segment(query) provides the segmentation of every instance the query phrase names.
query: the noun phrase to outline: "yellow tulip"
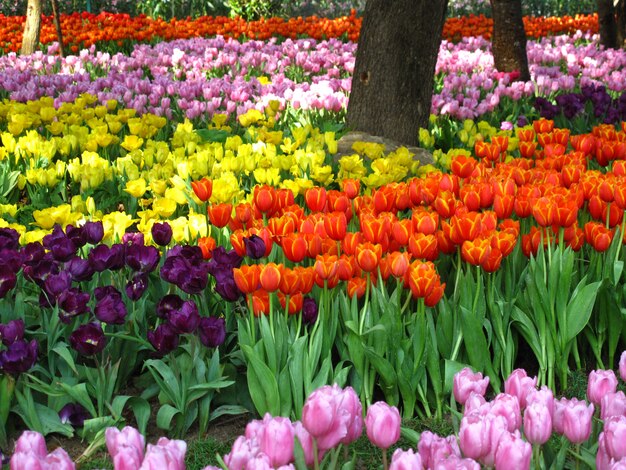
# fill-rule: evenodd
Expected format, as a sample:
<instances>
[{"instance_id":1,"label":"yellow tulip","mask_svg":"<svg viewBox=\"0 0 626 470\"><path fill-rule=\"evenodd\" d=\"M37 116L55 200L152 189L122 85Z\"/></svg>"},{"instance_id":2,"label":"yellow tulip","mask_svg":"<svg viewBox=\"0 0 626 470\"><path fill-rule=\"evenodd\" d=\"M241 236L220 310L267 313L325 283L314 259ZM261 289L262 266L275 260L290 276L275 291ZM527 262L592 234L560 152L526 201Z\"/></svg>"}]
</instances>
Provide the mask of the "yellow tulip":
<instances>
[{"instance_id":1,"label":"yellow tulip","mask_svg":"<svg viewBox=\"0 0 626 470\"><path fill-rule=\"evenodd\" d=\"M139 179L128 181L126 184L124 191L136 198L140 198L146 193L147 187L146 182L144 178L137 178Z\"/></svg>"}]
</instances>

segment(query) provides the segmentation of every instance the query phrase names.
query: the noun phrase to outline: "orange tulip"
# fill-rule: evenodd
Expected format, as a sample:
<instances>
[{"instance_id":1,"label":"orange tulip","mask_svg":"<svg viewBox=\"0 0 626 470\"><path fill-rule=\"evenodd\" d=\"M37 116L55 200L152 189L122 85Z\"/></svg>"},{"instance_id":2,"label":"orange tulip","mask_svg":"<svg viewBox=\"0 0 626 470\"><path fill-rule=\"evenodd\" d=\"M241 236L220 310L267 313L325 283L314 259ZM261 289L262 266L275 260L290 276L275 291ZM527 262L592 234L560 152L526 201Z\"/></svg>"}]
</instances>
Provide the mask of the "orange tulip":
<instances>
[{"instance_id":1,"label":"orange tulip","mask_svg":"<svg viewBox=\"0 0 626 470\"><path fill-rule=\"evenodd\" d=\"M261 269L259 277L259 281L261 286L265 291L270 292L274 292L279 288L281 280L281 274L283 267L282 265L278 265L275 263L268 263L261 266Z\"/></svg>"},{"instance_id":2,"label":"orange tulip","mask_svg":"<svg viewBox=\"0 0 626 470\"><path fill-rule=\"evenodd\" d=\"M277 296L280 304L283 310L287 309L288 314L291 315L301 311L303 303L304 298L302 294L298 293L288 296L288 309L287 306L287 296L281 292L277 292Z\"/></svg>"},{"instance_id":3,"label":"orange tulip","mask_svg":"<svg viewBox=\"0 0 626 470\"><path fill-rule=\"evenodd\" d=\"M462 202L468 210L472 211L476 211L480 209L481 205L479 186L478 184L473 184L469 183L464 185L460 190L459 197Z\"/></svg>"},{"instance_id":4,"label":"orange tulip","mask_svg":"<svg viewBox=\"0 0 626 470\"><path fill-rule=\"evenodd\" d=\"M360 217L361 232L366 240L372 243L377 243L385 245L388 242L392 224L392 219L389 217L384 215L374 216L365 214Z\"/></svg>"},{"instance_id":5,"label":"orange tulip","mask_svg":"<svg viewBox=\"0 0 626 470\"><path fill-rule=\"evenodd\" d=\"M345 237L341 241L341 248L344 253L350 255L354 255L356 250L357 245L363 242L363 237L361 232L348 232Z\"/></svg>"},{"instance_id":6,"label":"orange tulip","mask_svg":"<svg viewBox=\"0 0 626 470\"><path fill-rule=\"evenodd\" d=\"M482 223L483 217L481 213L477 212L468 212L456 215L450 221L451 230L450 237L455 244L460 245L465 240L473 240L482 232Z\"/></svg>"},{"instance_id":7,"label":"orange tulip","mask_svg":"<svg viewBox=\"0 0 626 470\"><path fill-rule=\"evenodd\" d=\"M408 252L402 252L395 251L387 255L387 260L391 273L397 278L403 278L405 275L409 267L411 258Z\"/></svg>"},{"instance_id":8,"label":"orange tulip","mask_svg":"<svg viewBox=\"0 0 626 470\"><path fill-rule=\"evenodd\" d=\"M437 237L431 234L427 235L420 233L416 233L409 238L408 247L413 258L434 261L438 255Z\"/></svg>"},{"instance_id":9,"label":"orange tulip","mask_svg":"<svg viewBox=\"0 0 626 470\"><path fill-rule=\"evenodd\" d=\"M516 134L520 143L523 142L531 142L535 140L535 133L534 129L530 128L517 128L516 130Z\"/></svg>"},{"instance_id":10,"label":"orange tulip","mask_svg":"<svg viewBox=\"0 0 626 470\"><path fill-rule=\"evenodd\" d=\"M253 213L252 206L248 203L242 203L235 206L235 217L237 221L244 225L248 224L253 218Z\"/></svg>"},{"instance_id":11,"label":"orange tulip","mask_svg":"<svg viewBox=\"0 0 626 470\"><path fill-rule=\"evenodd\" d=\"M342 254L338 259L337 264L337 270L336 274L339 280L346 281L353 277L355 273L353 257L349 255Z\"/></svg>"},{"instance_id":12,"label":"orange tulip","mask_svg":"<svg viewBox=\"0 0 626 470\"><path fill-rule=\"evenodd\" d=\"M300 291L301 283L300 277L298 271L292 269L286 268L282 268L281 273L279 288L280 292L285 295L292 295Z\"/></svg>"},{"instance_id":13,"label":"orange tulip","mask_svg":"<svg viewBox=\"0 0 626 470\"><path fill-rule=\"evenodd\" d=\"M521 158L532 158L535 154L536 149L537 147L537 143L533 141L520 141L518 147Z\"/></svg>"},{"instance_id":14,"label":"orange tulip","mask_svg":"<svg viewBox=\"0 0 626 470\"><path fill-rule=\"evenodd\" d=\"M472 175L476 167L477 161L473 158L469 156L463 155L459 155L452 159L450 169L452 173L460 178L467 178Z\"/></svg>"},{"instance_id":15,"label":"orange tulip","mask_svg":"<svg viewBox=\"0 0 626 470\"><path fill-rule=\"evenodd\" d=\"M232 210L232 204L223 203L219 204L208 205L207 212L210 223L216 227L221 228L226 227L231 220Z\"/></svg>"},{"instance_id":16,"label":"orange tulip","mask_svg":"<svg viewBox=\"0 0 626 470\"><path fill-rule=\"evenodd\" d=\"M417 209L413 211L411 219L413 224L414 231L417 232L427 234L432 234L436 233L439 225L439 213L425 209Z\"/></svg>"},{"instance_id":17,"label":"orange tulip","mask_svg":"<svg viewBox=\"0 0 626 470\"><path fill-rule=\"evenodd\" d=\"M461 248L461 256L463 260L475 266L479 266L485 263L491 252L491 244L489 238L479 238L481 239L467 240L464 241Z\"/></svg>"},{"instance_id":18,"label":"orange tulip","mask_svg":"<svg viewBox=\"0 0 626 470\"><path fill-rule=\"evenodd\" d=\"M213 181L205 177L198 181L193 181L191 184L193 190L195 194L202 202L206 202L210 199L212 192L212 187Z\"/></svg>"},{"instance_id":19,"label":"orange tulip","mask_svg":"<svg viewBox=\"0 0 626 470\"><path fill-rule=\"evenodd\" d=\"M322 254L324 255L318 255L315 262L314 267L315 272L317 277L322 280L327 280L336 274L338 266L337 263L338 258L334 255Z\"/></svg>"},{"instance_id":20,"label":"orange tulip","mask_svg":"<svg viewBox=\"0 0 626 470\"><path fill-rule=\"evenodd\" d=\"M541 119L535 120L533 123L533 129L537 134L544 133L552 132L552 131L554 127L554 122L555 121L542 118Z\"/></svg>"},{"instance_id":21,"label":"orange tulip","mask_svg":"<svg viewBox=\"0 0 626 470\"><path fill-rule=\"evenodd\" d=\"M344 212L333 212L325 215L323 221L326 233L332 240L339 241L344 239L346 235L347 227L347 221L346 216Z\"/></svg>"},{"instance_id":22,"label":"orange tulip","mask_svg":"<svg viewBox=\"0 0 626 470\"><path fill-rule=\"evenodd\" d=\"M307 251L307 243L305 235L301 233L291 233L281 238L281 247L286 258L295 263L299 263L306 257Z\"/></svg>"},{"instance_id":23,"label":"orange tulip","mask_svg":"<svg viewBox=\"0 0 626 470\"><path fill-rule=\"evenodd\" d=\"M441 283L440 279L441 278L437 277L433 288L429 294L424 298L424 302L425 306L429 307L433 307L440 301L443 296L445 291L446 283Z\"/></svg>"},{"instance_id":24,"label":"orange tulip","mask_svg":"<svg viewBox=\"0 0 626 470\"><path fill-rule=\"evenodd\" d=\"M206 237L202 237L198 239L198 245L202 251L203 259L211 259L212 253L216 246L216 240L212 237L208 236Z\"/></svg>"},{"instance_id":25,"label":"orange tulip","mask_svg":"<svg viewBox=\"0 0 626 470\"><path fill-rule=\"evenodd\" d=\"M592 221L586 223L584 227L585 238L587 241L596 251L601 252L607 251L612 242L614 234L614 230L608 229L602 223Z\"/></svg>"},{"instance_id":26,"label":"orange tulip","mask_svg":"<svg viewBox=\"0 0 626 470\"><path fill-rule=\"evenodd\" d=\"M300 290L303 295L306 295L311 292L314 283L315 273L314 268L308 267L297 266L292 269L297 273L300 280Z\"/></svg>"},{"instance_id":27,"label":"orange tulip","mask_svg":"<svg viewBox=\"0 0 626 470\"><path fill-rule=\"evenodd\" d=\"M230 237L230 241L233 248L239 256L244 257L246 256L246 247L244 242L244 238L248 237L250 235L245 231L240 229L235 231L231 233Z\"/></svg>"},{"instance_id":28,"label":"orange tulip","mask_svg":"<svg viewBox=\"0 0 626 470\"><path fill-rule=\"evenodd\" d=\"M261 314L268 315L270 306L269 293L263 290L264 289L259 289L252 294L253 312L255 316L260 316Z\"/></svg>"},{"instance_id":29,"label":"orange tulip","mask_svg":"<svg viewBox=\"0 0 626 470\"><path fill-rule=\"evenodd\" d=\"M540 226L545 227L552 225L554 221L555 207L554 202L550 199L546 197L542 197L532 202L532 214L536 221Z\"/></svg>"},{"instance_id":30,"label":"orange tulip","mask_svg":"<svg viewBox=\"0 0 626 470\"><path fill-rule=\"evenodd\" d=\"M362 270L368 273L375 271L377 268L382 255L382 246L379 244L374 244L367 242L357 245L355 253L357 264Z\"/></svg>"},{"instance_id":31,"label":"orange tulip","mask_svg":"<svg viewBox=\"0 0 626 470\"><path fill-rule=\"evenodd\" d=\"M517 235L513 233L504 231L496 231L490 238L490 243L492 248L498 250L501 254L504 257L508 256L513 250L517 242Z\"/></svg>"},{"instance_id":32,"label":"orange tulip","mask_svg":"<svg viewBox=\"0 0 626 470\"><path fill-rule=\"evenodd\" d=\"M488 256L481 265L482 268L485 272L492 273L496 271L500 268L503 257L503 254L496 248L491 248Z\"/></svg>"},{"instance_id":33,"label":"orange tulip","mask_svg":"<svg viewBox=\"0 0 626 470\"><path fill-rule=\"evenodd\" d=\"M268 185L258 185L254 187L253 196L253 200L255 205L261 213L271 214L274 210L277 200L276 189Z\"/></svg>"},{"instance_id":34,"label":"orange tulip","mask_svg":"<svg viewBox=\"0 0 626 470\"><path fill-rule=\"evenodd\" d=\"M356 179L344 179L341 183L342 190L346 195L350 199L354 199L359 195L360 189L360 180Z\"/></svg>"},{"instance_id":35,"label":"orange tulip","mask_svg":"<svg viewBox=\"0 0 626 470\"><path fill-rule=\"evenodd\" d=\"M433 203L433 207L441 218L448 219L453 216L456 211L457 202L453 193L449 191L443 191L439 192Z\"/></svg>"},{"instance_id":36,"label":"orange tulip","mask_svg":"<svg viewBox=\"0 0 626 470\"><path fill-rule=\"evenodd\" d=\"M310 211L315 212L323 212L326 207L327 195L325 187L314 187L309 189L305 193L305 200L306 204Z\"/></svg>"},{"instance_id":37,"label":"orange tulip","mask_svg":"<svg viewBox=\"0 0 626 470\"><path fill-rule=\"evenodd\" d=\"M243 265L239 268L234 268L233 271L234 281L241 292L245 295L255 292L259 287L259 282L261 267L255 264L253 265Z\"/></svg>"},{"instance_id":38,"label":"orange tulip","mask_svg":"<svg viewBox=\"0 0 626 470\"><path fill-rule=\"evenodd\" d=\"M366 282L367 284L366 278L356 277L349 280L347 284L347 293L350 298L354 298L355 295L358 298L362 298L366 291Z\"/></svg>"},{"instance_id":39,"label":"orange tulip","mask_svg":"<svg viewBox=\"0 0 626 470\"><path fill-rule=\"evenodd\" d=\"M408 279L408 283L414 298L425 298L432 292L436 285L439 276L436 271L434 264L430 262L415 261L410 266L407 272Z\"/></svg>"},{"instance_id":40,"label":"orange tulip","mask_svg":"<svg viewBox=\"0 0 626 470\"><path fill-rule=\"evenodd\" d=\"M267 227L263 227L259 228L250 228L248 231L248 236L252 235L256 235L262 238L265 244L266 249L265 250L264 257L269 256L273 248L274 243L270 232Z\"/></svg>"},{"instance_id":41,"label":"orange tulip","mask_svg":"<svg viewBox=\"0 0 626 470\"><path fill-rule=\"evenodd\" d=\"M406 246L411 235L413 230L412 219L401 219L393 222L392 227L392 237L398 244L402 246Z\"/></svg>"}]
</instances>

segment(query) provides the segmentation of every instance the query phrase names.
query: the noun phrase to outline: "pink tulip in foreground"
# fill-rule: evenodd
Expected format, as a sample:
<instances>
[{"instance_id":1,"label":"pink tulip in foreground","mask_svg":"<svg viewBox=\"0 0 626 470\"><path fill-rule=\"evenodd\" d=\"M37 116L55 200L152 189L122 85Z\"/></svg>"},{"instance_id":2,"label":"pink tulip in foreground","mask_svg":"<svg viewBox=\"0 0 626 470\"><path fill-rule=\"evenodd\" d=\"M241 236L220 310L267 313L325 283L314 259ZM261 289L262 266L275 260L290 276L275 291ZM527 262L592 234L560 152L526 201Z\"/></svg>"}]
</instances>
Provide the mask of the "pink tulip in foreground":
<instances>
[{"instance_id":1,"label":"pink tulip in foreground","mask_svg":"<svg viewBox=\"0 0 626 470\"><path fill-rule=\"evenodd\" d=\"M555 402L555 410L553 418L553 425L554 429L557 433L565 435L570 442L577 444L584 442L589 438L591 431L591 427L594 408L593 404L588 405L584 400L582 401L575 398L569 399L562 398L561 400Z\"/></svg>"},{"instance_id":2,"label":"pink tulip in foreground","mask_svg":"<svg viewBox=\"0 0 626 470\"><path fill-rule=\"evenodd\" d=\"M453 456L461 457L461 453L455 436L449 436L445 438L439 436L429 431L425 431L420 434L420 439L418 443L418 450L423 464L425 468L433 468L437 463L447 459L448 457Z\"/></svg>"},{"instance_id":3,"label":"pink tulip in foreground","mask_svg":"<svg viewBox=\"0 0 626 470\"><path fill-rule=\"evenodd\" d=\"M388 470L419 470L423 469L422 461L419 454L414 453L412 449L405 451L401 449L396 449L392 456L392 459Z\"/></svg>"},{"instance_id":4,"label":"pink tulip in foreground","mask_svg":"<svg viewBox=\"0 0 626 470\"><path fill-rule=\"evenodd\" d=\"M523 369L516 369L509 376L504 383L504 392L510 395L517 397L519 405L522 410L527 406L527 395L536 388L537 381L537 377L532 378L528 377L526 371Z\"/></svg>"},{"instance_id":5,"label":"pink tulip in foreground","mask_svg":"<svg viewBox=\"0 0 626 470\"><path fill-rule=\"evenodd\" d=\"M489 384L489 377L483 378L482 372L474 373L468 368L464 368L454 376L453 383L453 392L456 401L462 405L464 405L472 391L482 396L486 393L487 388Z\"/></svg>"},{"instance_id":6,"label":"pink tulip in foreground","mask_svg":"<svg viewBox=\"0 0 626 470\"><path fill-rule=\"evenodd\" d=\"M587 390L587 396L590 402L596 405L600 405L602 398L607 394L616 392L618 382L613 370L594 370L589 374Z\"/></svg>"},{"instance_id":7,"label":"pink tulip in foreground","mask_svg":"<svg viewBox=\"0 0 626 470\"><path fill-rule=\"evenodd\" d=\"M524 412L523 424L524 434L529 442L532 444L543 444L548 441L552 434L553 427L552 416L548 407L545 403L535 402L528 405Z\"/></svg>"},{"instance_id":8,"label":"pink tulip in foreground","mask_svg":"<svg viewBox=\"0 0 626 470\"><path fill-rule=\"evenodd\" d=\"M398 441L400 437L401 420L398 408L390 406L384 402L378 402L371 405L368 409L365 422L367 435L370 441L376 446L382 449L387 449Z\"/></svg>"},{"instance_id":9,"label":"pink tulip in foreground","mask_svg":"<svg viewBox=\"0 0 626 470\"><path fill-rule=\"evenodd\" d=\"M530 468L532 452L532 445L514 434L508 433L504 433L501 438L498 445L495 456L495 470L502 470L514 469L519 470L525 470Z\"/></svg>"},{"instance_id":10,"label":"pink tulip in foreground","mask_svg":"<svg viewBox=\"0 0 626 470\"><path fill-rule=\"evenodd\" d=\"M626 416L626 396L623 391L619 391L614 393L607 393L602 399L600 404L601 408L601 419L605 421L612 416Z\"/></svg>"},{"instance_id":11,"label":"pink tulip in foreground","mask_svg":"<svg viewBox=\"0 0 626 470\"><path fill-rule=\"evenodd\" d=\"M506 419L502 416L497 416L490 413L483 414L477 410L467 415L462 418L459 433L459 440L461 450L465 456L478 461L487 466L493 466L495 462L495 456L497 448L501 438L505 433L509 433Z\"/></svg>"},{"instance_id":12,"label":"pink tulip in foreground","mask_svg":"<svg viewBox=\"0 0 626 470\"><path fill-rule=\"evenodd\" d=\"M456 455L452 455L447 458L438 462L432 466L432 470L480 470L481 468L480 464L472 459L468 458L462 458Z\"/></svg>"},{"instance_id":13,"label":"pink tulip in foreground","mask_svg":"<svg viewBox=\"0 0 626 470\"><path fill-rule=\"evenodd\" d=\"M108 451L113 460L115 469L130 468L139 468L144 458L145 441L144 437L137 429L127 426L120 430L114 427L107 428L105 432L105 438Z\"/></svg>"},{"instance_id":14,"label":"pink tulip in foreground","mask_svg":"<svg viewBox=\"0 0 626 470\"><path fill-rule=\"evenodd\" d=\"M44 437L39 433L32 431L25 431L18 439L15 445L15 450L9 464L11 470L75 470L75 465L65 450L58 448L48 454Z\"/></svg>"}]
</instances>

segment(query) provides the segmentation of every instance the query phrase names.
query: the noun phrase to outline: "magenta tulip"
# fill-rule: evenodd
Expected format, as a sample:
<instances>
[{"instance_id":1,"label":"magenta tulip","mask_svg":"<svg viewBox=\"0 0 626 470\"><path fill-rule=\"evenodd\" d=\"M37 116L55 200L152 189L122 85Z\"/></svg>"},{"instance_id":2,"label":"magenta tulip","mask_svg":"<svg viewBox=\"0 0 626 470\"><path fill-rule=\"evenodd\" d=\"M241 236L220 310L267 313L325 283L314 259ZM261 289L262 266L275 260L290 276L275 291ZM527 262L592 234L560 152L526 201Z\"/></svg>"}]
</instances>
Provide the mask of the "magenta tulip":
<instances>
[{"instance_id":1,"label":"magenta tulip","mask_svg":"<svg viewBox=\"0 0 626 470\"><path fill-rule=\"evenodd\" d=\"M610 470L626 470L626 458L624 458L618 461L611 461L610 464Z\"/></svg>"},{"instance_id":2,"label":"magenta tulip","mask_svg":"<svg viewBox=\"0 0 626 470\"><path fill-rule=\"evenodd\" d=\"M620 460L626 457L626 416L615 416L608 419L604 424L603 432L600 434L605 436L604 437L605 448L608 455L611 459Z\"/></svg>"},{"instance_id":3,"label":"magenta tulip","mask_svg":"<svg viewBox=\"0 0 626 470\"><path fill-rule=\"evenodd\" d=\"M480 470L481 468L480 464L474 460L469 458L462 458L456 455L452 455L447 458L442 460L441 460L432 466L432 470Z\"/></svg>"},{"instance_id":4,"label":"magenta tulip","mask_svg":"<svg viewBox=\"0 0 626 470\"><path fill-rule=\"evenodd\" d=\"M446 438L441 437L429 431L425 431L420 434L420 439L418 443L418 450L423 464L425 468L432 468L435 464L452 456L456 456L460 457L461 453L455 436L449 436Z\"/></svg>"},{"instance_id":5,"label":"magenta tulip","mask_svg":"<svg viewBox=\"0 0 626 470\"><path fill-rule=\"evenodd\" d=\"M45 440L43 435L34 431L24 431L15 443L14 453L32 453L38 457L43 458L47 455L47 449Z\"/></svg>"},{"instance_id":6,"label":"magenta tulip","mask_svg":"<svg viewBox=\"0 0 626 470\"><path fill-rule=\"evenodd\" d=\"M121 431L114 427L107 428L105 432L105 437L107 448L111 457L115 460L117 453L124 453L124 462L128 459L135 461L142 462L144 457L145 439L143 435L136 429L130 426L126 426Z\"/></svg>"},{"instance_id":7,"label":"magenta tulip","mask_svg":"<svg viewBox=\"0 0 626 470\"><path fill-rule=\"evenodd\" d=\"M571 443L578 444L584 442L589 438L594 410L594 405L573 398L570 400L562 399L557 402L553 419L553 424L556 431L565 435Z\"/></svg>"},{"instance_id":8,"label":"magenta tulip","mask_svg":"<svg viewBox=\"0 0 626 470\"><path fill-rule=\"evenodd\" d=\"M300 421L296 421L293 425L294 435L298 440L302 448L306 465L309 467L313 466L314 462L314 453L313 438L310 434L304 427Z\"/></svg>"},{"instance_id":9,"label":"magenta tulip","mask_svg":"<svg viewBox=\"0 0 626 470\"><path fill-rule=\"evenodd\" d=\"M388 470L419 470L423 469L422 460L421 462L420 454L416 454L412 449L406 451L401 449L396 449L392 456L392 459Z\"/></svg>"},{"instance_id":10,"label":"magenta tulip","mask_svg":"<svg viewBox=\"0 0 626 470\"><path fill-rule=\"evenodd\" d=\"M266 420L262 435L259 440L260 450L262 453L268 456L272 467L279 467L287 464L293 461L294 455L294 434L292 422L288 418L280 417L274 417Z\"/></svg>"},{"instance_id":11,"label":"magenta tulip","mask_svg":"<svg viewBox=\"0 0 626 470\"><path fill-rule=\"evenodd\" d=\"M368 407L365 423L367 436L374 445L382 449L387 449L398 441L400 436L401 420L399 412L397 408L389 405L384 402L377 402Z\"/></svg>"},{"instance_id":12,"label":"magenta tulip","mask_svg":"<svg viewBox=\"0 0 626 470\"><path fill-rule=\"evenodd\" d=\"M505 393L517 397L521 411L527 406L527 396L531 391L535 389L537 382L537 377L532 378L528 377L526 371L523 369L516 369L508 377L504 384L504 389Z\"/></svg>"},{"instance_id":13,"label":"magenta tulip","mask_svg":"<svg viewBox=\"0 0 626 470\"><path fill-rule=\"evenodd\" d=\"M239 436L234 442L230 453L224 456L224 461L230 470L243 470L246 468L247 462L253 459L259 452L258 444L254 441L248 439L244 436Z\"/></svg>"},{"instance_id":14,"label":"magenta tulip","mask_svg":"<svg viewBox=\"0 0 626 470\"><path fill-rule=\"evenodd\" d=\"M467 398L464 404L464 414L467 414L474 410L480 409L480 408L487 403L484 396L472 391Z\"/></svg>"},{"instance_id":15,"label":"magenta tulip","mask_svg":"<svg viewBox=\"0 0 626 470\"><path fill-rule=\"evenodd\" d=\"M524 427L524 434L529 442L532 444L543 444L548 441L552 434L552 416L548 407L546 404L539 402L535 402L528 405L525 410L523 419Z\"/></svg>"},{"instance_id":16,"label":"magenta tulip","mask_svg":"<svg viewBox=\"0 0 626 470\"><path fill-rule=\"evenodd\" d=\"M508 425L506 419L502 416L497 416L490 413L482 414L477 410L462 418L459 433L459 437L460 447L464 455L480 462L487 466L493 466L495 461L495 454L499 441L503 434L508 433L507 429Z\"/></svg>"},{"instance_id":17,"label":"magenta tulip","mask_svg":"<svg viewBox=\"0 0 626 470\"><path fill-rule=\"evenodd\" d=\"M170 441L165 438L161 438L168 442L159 441L156 445L148 444L145 456L141 466L138 470L185 470L184 458L186 450L186 445L184 441Z\"/></svg>"},{"instance_id":18,"label":"magenta tulip","mask_svg":"<svg viewBox=\"0 0 626 470\"><path fill-rule=\"evenodd\" d=\"M453 383L453 391L456 401L462 405L464 405L468 398L471 392L475 392L483 397L489 384L489 377L483 378L482 372L474 373L468 368L464 368L454 376Z\"/></svg>"},{"instance_id":19,"label":"magenta tulip","mask_svg":"<svg viewBox=\"0 0 626 470\"><path fill-rule=\"evenodd\" d=\"M614 372L611 370L594 370L589 375L587 391L587 396L590 402L596 405L600 405L602 398L608 393L613 393L616 391L618 382Z\"/></svg>"},{"instance_id":20,"label":"magenta tulip","mask_svg":"<svg viewBox=\"0 0 626 470\"><path fill-rule=\"evenodd\" d=\"M352 387L347 386L343 391L342 398L340 405L340 409L344 410L348 414L347 433L345 437L340 442L345 445L348 445L357 440L362 435L363 429L363 417L362 406L358 396Z\"/></svg>"},{"instance_id":21,"label":"magenta tulip","mask_svg":"<svg viewBox=\"0 0 626 470\"><path fill-rule=\"evenodd\" d=\"M490 413L502 416L506 419L509 432L512 432L520 428L522 420L519 402L515 396L504 393L499 393L491 403Z\"/></svg>"},{"instance_id":22,"label":"magenta tulip","mask_svg":"<svg viewBox=\"0 0 626 470\"><path fill-rule=\"evenodd\" d=\"M533 403L539 402L544 404L549 409L552 416L554 415L555 406L555 402L553 393L551 389L544 385L538 390L534 390L530 391L526 398L527 406Z\"/></svg>"},{"instance_id":23,"label":"magenta tulip","mask_svg":"<svg viewBox=\"0 0 626 470\"><path fill-rule=\"evenodd\" d=\"M495 456L495 470L506 470L510 469L523 470L529 469L532 453L532 445L511 433L506 433L501 436Z\"/></svg>"},{"instance_id":24,"label":"magenta tulip","mask_svg":"<svg viewBox=\"0 0 626 470\"><path fill-rule=\"evenodd\" d=\"M612 416L626 416L626 396L623 391L619 391L614 393L608 393L603 396L600 404L601 408L601 419L605 421Z\"/></svg>"},{"instance_id":25,"label":"magenta tulip","mask_svg":"<svg viewBox=\"0 0 626 470\"><path fill-rule=\"evenodd\" d=\"M316 439L317 443L318 449L325 450L336 447L348 434L348 425L350 421L350 417L347 411L341 407L341 402L343 397L343 393L342 389L336 385L330 386L324 386L312 392L305 402L302 412L302 423L306 430Z\"/></svg>"}]
</instances>

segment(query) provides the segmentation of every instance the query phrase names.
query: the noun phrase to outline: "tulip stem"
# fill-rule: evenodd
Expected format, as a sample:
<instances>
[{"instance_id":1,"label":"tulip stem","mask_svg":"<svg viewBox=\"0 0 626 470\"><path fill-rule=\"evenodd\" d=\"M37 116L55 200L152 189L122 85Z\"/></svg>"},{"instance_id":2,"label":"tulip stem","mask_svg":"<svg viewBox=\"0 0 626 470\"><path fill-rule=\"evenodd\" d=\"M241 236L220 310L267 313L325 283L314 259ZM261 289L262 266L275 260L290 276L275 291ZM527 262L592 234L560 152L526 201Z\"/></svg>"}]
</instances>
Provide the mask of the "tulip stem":
<instances>
[{"instance_id":1,"label":"tulip stem","mask_svg":"<svg viewBox=\"0 0 626 470\"><path fill-rule=\"evenodd\" d=\"M383 468L384 470L388 470L388 464L387 451L386 449L382 449L382 456Z\"/></svg>"},{"instance_id":2,"label":"tulip stem","mask_svg":"<svg viewBox=\"0 0 626 470\"><path fill-rule=\"evenodd\" d=\"M313 448L314 466L314 470L319 470L320 466L319 465L319 455L317 443L317 439L313 438Z\"/></svg>"}]
</instances>

